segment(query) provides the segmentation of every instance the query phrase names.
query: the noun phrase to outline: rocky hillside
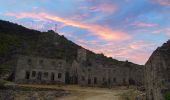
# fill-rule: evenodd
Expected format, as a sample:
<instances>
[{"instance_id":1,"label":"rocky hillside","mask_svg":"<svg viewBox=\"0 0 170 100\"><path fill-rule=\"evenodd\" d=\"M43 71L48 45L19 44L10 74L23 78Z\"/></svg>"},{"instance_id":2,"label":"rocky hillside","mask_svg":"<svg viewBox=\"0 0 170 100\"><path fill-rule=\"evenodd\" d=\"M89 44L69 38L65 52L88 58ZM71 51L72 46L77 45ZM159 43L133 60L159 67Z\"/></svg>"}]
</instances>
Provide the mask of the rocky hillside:
<instances>
[{"instance_id":1,"label":"rocky hillside","mask_svg":"<svg viewBox=\"0 0 170 100\"><path fill-rule=\"evenodd\" d=\"M82 48L82 47L65 38L63 35L61 36L57 33L51 30L47 32L42 32L26 28L20 25L16 24L6 21L0 20L0 74L2 74L6 72L10 72L12 68L11 64L13 63L13 58L16 54L31 55L39 56L44 57L53 58L66 59L67 62L70 63L75 59L76 59L77 53L77 49ZM132 64L134 63L120 61L110 58L107 57L102 54L96 54L91 51L87 50L87 63L90 64L90 61L95 61L95 62L107 65L121 65L127 63L131 66L135 65L136 67L136 64Z\"/></svg>"}]
</instances>

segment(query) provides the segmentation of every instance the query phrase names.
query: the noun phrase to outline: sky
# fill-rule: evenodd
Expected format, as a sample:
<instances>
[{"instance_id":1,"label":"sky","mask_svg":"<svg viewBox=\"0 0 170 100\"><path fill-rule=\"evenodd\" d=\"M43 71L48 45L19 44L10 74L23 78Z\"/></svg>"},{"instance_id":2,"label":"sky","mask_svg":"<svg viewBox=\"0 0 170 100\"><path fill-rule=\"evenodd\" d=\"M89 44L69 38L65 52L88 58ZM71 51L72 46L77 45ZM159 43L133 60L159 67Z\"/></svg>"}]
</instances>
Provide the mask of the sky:
<instances>
[{"instance_id":1,"label":"sky","mask_svg":"<svg viewBox=\"0 0 170 100\"><path fill-rule=\"evenodd\" d=\"M139 64L145 64L154 50L160 46L164 43L169 40L170 36L170 0L0 0L0 19L10 21L25 26L25 27L42 31L52 30L56 30L59 34L64 36L75 43L84 47L97 53L102 53L107 56L116 59L123 61L127 60Z\"/></svg>"}]
</instances>

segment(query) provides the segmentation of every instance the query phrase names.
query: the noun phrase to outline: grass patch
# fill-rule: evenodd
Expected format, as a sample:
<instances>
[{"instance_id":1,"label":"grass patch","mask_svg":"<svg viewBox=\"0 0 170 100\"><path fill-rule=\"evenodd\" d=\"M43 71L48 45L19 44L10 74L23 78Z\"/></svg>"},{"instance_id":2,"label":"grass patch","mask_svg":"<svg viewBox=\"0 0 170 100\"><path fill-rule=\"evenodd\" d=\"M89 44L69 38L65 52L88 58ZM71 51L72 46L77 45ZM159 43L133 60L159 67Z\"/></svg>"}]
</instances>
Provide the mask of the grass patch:
<instances>
[{"instance_id":1,"label":"grass patch","mask_svg":"<svg viewBox=\"0 0 170 100\"><path fill-rule=\"evenodd\" d=\"M7 82L8 84L8 81L2 80L0 80L0 86L4 86Z\"/></svg>"},{"instance_id":2,"label":"grass patch","mask_svg":"<svg viewBox=\"0 0 170 100\"><path fill-rule=\"evenodd\" d=\"M120 98L121 96L121 100L136 100L136 97L140 94L142 93L136 90L132 90L132 89L128 91L122 94L121 94Z\"/></svg>"},{"instance_id":3,"label":"grass patch","mask_svg":"<svg viewBox=\"0 0 170 100\"><path fill-rule=\"evenodd\" d=\"M0 64L0 75L1 79L4 75L10 75L10 72L11 74L15 63L15 60L7 60L9 61L4 62L6 63Z\"/></svg>"},{"instance_id":4,"label":"grass patch","mask_svg":"<svg viewBox=\"0 0 170 100\"><path fill-rule=\"evenodd\" d=\"M5 84L9 83L9 81L3 80L0 79L0 89L2 89L6 88Z\"/></svg>"},{"instance_id":5,"label":"grass patch","mask_svg":"<svg viewBox=\"0 0 170 100\"><path fill-rule=\"evenodd\" d=\"M165 100L170 100L170 91L169 91L165 93Z\"/></svg>"}]
</instances>

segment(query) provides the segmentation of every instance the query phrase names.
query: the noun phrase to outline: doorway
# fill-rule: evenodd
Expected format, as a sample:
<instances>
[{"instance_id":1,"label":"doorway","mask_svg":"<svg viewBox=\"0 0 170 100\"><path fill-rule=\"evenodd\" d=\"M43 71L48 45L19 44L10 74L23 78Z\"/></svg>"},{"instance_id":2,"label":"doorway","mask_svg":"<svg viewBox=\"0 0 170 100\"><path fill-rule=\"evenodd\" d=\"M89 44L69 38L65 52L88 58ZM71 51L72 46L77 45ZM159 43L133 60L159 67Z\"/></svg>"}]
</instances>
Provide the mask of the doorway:
<instances>
[{"instance_id":1,"label":"doorway","mask_svg":"<svg viewBox=\"0 0 170 100\"><path fill-rule=\"evenodd\" d=\"M73 78L73 84L78 84L78 75L74 75Z\"/></svg>"},{"instance_id":2,"label":"doorway","mask_svg":"<svg viewBox=\"0 0 170 100\"><path fill-rule=\"evenodd\" d=\"M26 71L25 75L25 79L30 79L30 72L28 71Z\"/></svg>"},{"instance_id":3,"label":"doorway","mask_svg":"<svg viewBox=\"0 0 170 100\"><path fill-rule=\"evenodd\" d=\"M51 73L51 81L54 81L55 75L54 73Z\"/></svg>"},{"instance_id":4,"label":"doorway","mask_svg":"<svg viewBox=\"0 0 170 100\"><path fill-rule=\"evenodd\" d=\"M69 72L66 72L65 75L65 82L66 84L70 84L70 77Z\"/></svg>"},{"instance_id":5,"label":"doorway","mask_svg":"<svg viewBox=\"0 0 170 100\"><path fill-rule=\"evenodd\" d=\"M37 79L40 80L42 79L42 72L38 72L38 76Z\"/></svg>"}]
</instances>

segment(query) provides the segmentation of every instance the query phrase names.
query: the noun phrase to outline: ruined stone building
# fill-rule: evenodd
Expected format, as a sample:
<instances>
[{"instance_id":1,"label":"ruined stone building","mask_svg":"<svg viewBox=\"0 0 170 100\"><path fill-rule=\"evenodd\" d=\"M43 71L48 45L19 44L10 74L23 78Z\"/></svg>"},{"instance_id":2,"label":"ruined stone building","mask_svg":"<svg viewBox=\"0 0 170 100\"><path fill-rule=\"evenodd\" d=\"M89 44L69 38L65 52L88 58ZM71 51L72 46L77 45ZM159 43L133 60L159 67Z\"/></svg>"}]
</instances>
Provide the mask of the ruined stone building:
<instances>
[{"instance_id":1,"label":"ruined stone building","mask_svg":"<svg viewBox=\"0 0 170 100\"><path fill-rule=\"evenodd\" d=\"M164 96L166 93L166 92L170 91L170 40L169 42L164 44L163 46L158 48L151 56L149 60L147 62L145 66L145 82L146 92L146 96L147 100L164 100Z\"/></svg>"},{"instance_id":2,"label":"ruined stone building","mask_svg":"<svg viewBox=\"0 0 170 100\"><path fill-rule=\"evenodd\" d=\"M64 70L66 63L64 60L59 60L43 58L39 57L27 56L19 56L17 63L17 66L15 70L15 81L18 83L22 83L41 82L43 81L48 83L51 82L55 81L60 82L64 82L65 80L64 76L65 68ZM57 75L58 75L58 77L54 76Z\"/></svg>"},{"instance_id":3,"label":"ruined stone building","mask_svg":"<svg viewBox=\"0 0 170 100\"><path fill-rule=\"evenodd\" d=\"M116 65L111 65L109 66L100 64L94 61L91 61L91 64L87 64L87 57L86 50L84 49L79 49L77 52L77 59L76 59L70 64L65 61L66 60L58 59L51 59L39 57L31 56L18 56L17 61L15 72L15 82L18 83L55 83L72 84L76 84L88 86L107 86L124 85L134 84L133 85L143 84L143 69L136 65L136 66L127 65L126 63L122 63L122 64L118 66Z\"/></svg>"}]
</instances>

